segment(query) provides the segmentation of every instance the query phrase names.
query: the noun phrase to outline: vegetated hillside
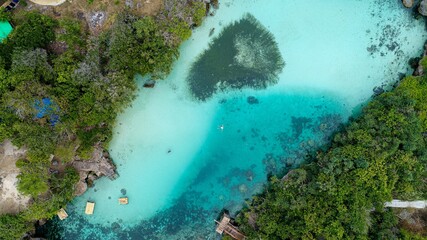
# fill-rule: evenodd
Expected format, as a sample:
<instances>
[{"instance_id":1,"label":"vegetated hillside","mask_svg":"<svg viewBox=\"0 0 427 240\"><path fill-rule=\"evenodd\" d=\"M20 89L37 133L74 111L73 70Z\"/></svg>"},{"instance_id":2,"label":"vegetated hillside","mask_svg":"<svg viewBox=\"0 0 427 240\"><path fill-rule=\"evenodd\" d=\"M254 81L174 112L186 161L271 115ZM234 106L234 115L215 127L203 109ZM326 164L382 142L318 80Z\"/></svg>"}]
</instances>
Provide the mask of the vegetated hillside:
<instances>
[{"instance_id":1,"label":"vegetated hillside","mask_svg":"<svg viewBox=\"0 0 427 240\"><path fill-rule=\"evenodd\" d=\"M81 22L71 19L54 19L36 12L21 12L17 15L1 14L1 18L9 20L15 25L15 29L6 40L0 43L0 143L9 138L16 146L24 146L28 149L26 158L18 161L17 165L21 170L18 187L19 191L34 198L30 208L17 215L0 215L0 239L17 239L25 232L33 228L32 224L34 220L51 218L74 197L74 186L80 177L70 163L75 159L88 159L94 150L94 146L108 146L115 119L118 113L128 106L133 98L136 91L135 74L149 74L156 78L161 78L169 73L172 63L178 56L178 46L191 35L191 28L200 25L205 15L205 3L198 1L179 1L175 8L165 9L155 17L139 17L126 12L119 15L110 29L96 37L90 36ZM176 1L166 0L166 6Z\"/></svg>"},{"instance_id":2,"label":"vegetated hillside","mask_svg":"<svg viewBox=\"0 0 427 240\"><path fill-rule=\"evenodd\" d=\"M241 213L238 218L241 228L250 238L257 239L392 239L400 238L409 239L425 239L427 233L426 226L416 234L406 229L397 227L398 220L391 209L384 209L384 203L393 199L427 199L426 143L427 131L427 76L409 76L402 80L398 87L390 92L386 92L374 98L363 110L362 114L351 122L340 132L336 134L333 141L327 151L318 153L304 165L291 171L282 180L274 176L264 193L253 198L248 208ZM427 63L426 56L420 63Z\"/></svg>"}]
</instances>

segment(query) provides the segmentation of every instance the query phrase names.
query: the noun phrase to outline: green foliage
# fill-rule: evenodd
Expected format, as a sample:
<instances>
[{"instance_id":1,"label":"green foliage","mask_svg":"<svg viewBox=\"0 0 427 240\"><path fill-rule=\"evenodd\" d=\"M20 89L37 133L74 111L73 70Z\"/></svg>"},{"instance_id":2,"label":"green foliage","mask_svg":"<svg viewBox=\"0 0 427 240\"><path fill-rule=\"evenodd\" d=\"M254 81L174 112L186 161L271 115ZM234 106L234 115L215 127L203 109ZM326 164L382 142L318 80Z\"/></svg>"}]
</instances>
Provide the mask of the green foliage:
<instances>
[{"instance_id":1,"label":"green foliage","mask_svg":"<svg viewBox=\"0 0 427 240\"><path fill-rule=\"evenodd\" d=\"M69 143L64 143L67 145L57 145L55 150L54 155L58 158L63 162L66 163L71 162L73 158L75 155L75 148L77 147L75 143L73 142Z\"/></svg>"},{"instance_id":2,"label":"green foliage","mask_svg":"<svg viewBox=\"0 0 427 240\"><path fill-rule=\"evenodd\" d=\"M168 32L172 33L176 38L175 42L181 43L191 37L191 30L187 24L187 23L177 18L176 18L168 22Z\"/></svg>"},{"instance_id":3,"label":"green foliage","mask_svg":"<svg viewBox=\"0 0 427 240\"><path fill-rule=\"evenodd\" d=\"M421 59L420 63L423 68L423 69L427 69L427 56L425 56Z\"/></svg>"},{"instance_id":4,"label":"green foliage","mask_svg":"<svg viewBox=\"0 0 427 240\"><path fill-rule=\"evenodd\" d=\"M196 26L200 26L201 25L203 20L206 15L206 7L204 2L194 2L193 5L193 17L194 23Z\"/></svg>"},{"instance_id":5,"label":"green foliage","mask_svg":"<svg viewBox=\"0 0 427 240\"><path fill-rule=\"evenodd\" d=\"M369 231L368 235L370 239L397 239L397 229L394 227L398 224L398 219L391 209L382 209L382 210L375 212L374 211L371 215L372 226L369 230Z\"/></svg>"},{"instance_id":6,"label":"green foliage","mask_svg":"<svg viewBox=\"0 0 427 240\"><path fill-rule=\"evenodd\" d=\"M11 21L12 19L12 15L10 11L4 11L4 8L2 7L0 7L0 21Z\"/></svg>"},{"instance_id":7,"label":"green foliage","mask_svg":"<svg viewBox=\"0 0 427 240\"><path fill-rule=\"evenodd\" d=\"M121 69L125 70L132 76L137 73L144 75L149 73L156 77L163 77L171 71L171 66L177 55L177 48L167 44L165 39L161 33L161 27L152 17L145 17L141 19L135 19L135 17L130 15L123 15L118 20L111 30L111 36L109 46L109 68L114 71Z\"/></svg>"},{"instance_id":8,"label":"green foliage","mask_svg":"<svg viewBox=\"0 0 427 240\"><path fill-rule=\"evenodd\" d=\"M18 186L19 191L32 197L34 201L28 209L16 216L0 215L0 239L18 239L32 227L26 223L38 219L50 219L73 198L74 186L79 179L78 173L71 167L58 171L49 171L52 166L50 160L51 154L55 154L55 159L59 159L60 164L68 163L77 155L83 159L90 159L95 144L101 144L106 147L112 135L112 129L116 116L128 106L135 96L136 84L134 80L135 74L151 74L155 79L170 73L172 63L177 56L179 44L191 35L190 26L180 19L169 24L150 17L141 18L123 13L110 32L88 39L86 30L80 22L68 19L55 20L39 13L23 11L15 14L12 20L16 26L14 31L0 45L0 142L10 138L14 144L28 149L26 158L18 161L17 166L20 170ZM58 108L55 112L60 118L53 127L49 117L35 118L38 111L34 106L44 98L49 98ZM9 16L2 14L0 18Z\"/></svg>"},{"instance_id":9,"label":"green foliage","mask_svg":"<svg viewBox=\"0 0 427 240\"><path fill-rule=\"evenodd\" d=\"M395 228L397 221L392 212L382 210L384 202L395 198L412 200L425 197L426 188L425 184L426 174L425 167L427 163L425 139L422 133L426 130L425 117L427 100L424 94L427 90L426 79L419 77L408 77L392 92L385 93L375 98L363 111L362 115L351 123L341 132L336 135L332 144L328 151L319 154L307 164L296 170L291 171L284 180L273 178L269 187L262 197L255 197L250 206L241 216L239 220L245 233L253 238L272 239L318 238L323 239L349 239L360 238L389 239L398 238ZM371 213L371 209L378 210Z\"/></svg>"},{"instance_id":10,"label":"green foliage","mask_svg":"<svg viewBox=\"0 0 427 240\"><path fill-rule=\"evenodd\" d=\"M79 47L83 47L85 46L86 34L83 30L82 23L76 20L72 19L63 19L59 20L59 28L62 30L58 32L57 39L59 41L64 41L70 49L71 48Z\"/></svg>"},{"instance_id":11,"label":"green foliage","mask_svg":"<svg viewBox=\"0 0 427 240\"><path fill-rule=\"evenodd\" d=\"M0 239L7 240L14 240L19 239L22 237L22 233L24 233L31 230L32 228L31 223L30 223L26 221L19 215L12 215L7 214L3 215L0 215Z\"/></svg>"},{"instance_id":12,"label":"green foliage","mask_svg":"<svg viewBox=\"0 0 427 240\"><path fill-rule=\"evenodd\" d=\"M401 231L400 229L400 239L405 240L425 240L426 238L426 236L422 236L418 234L410 232L410 231L402 229Z\"/></svg>"},{"instance_id":13,"label":"green foliage","mask_svg":"<svg viewBox=\"0 0 427 240\"><path fill-rule=\"evenodd\" d=\"M24 7L28 6L28 4L26 0L20 0L19 4Z\"/></svg>"},{"instance_id":14,"label":"green foliage","mask_svg":"<svg viewBox=\"0 0 427 240\"><path fill-rule=\"evenodd\" d=\"M48 16L39 14L35 12L24 12L23 16L16 16L13 21L16 22L16 26L14 30L4 42L0 44L0 55L5 59L7 64L10 64L10 58L15 48L18 46L20 50L32 50L36 48L46 48L49 42L53 41L55 38L54 28L57 26L57 22Z\"/></svg>"},{"instance_id":15,"label":"green foliage","mask_svg":"<svg viewBox=\"0 0 427 240\"><path fill-rule=\"evenodd\" d=\"M49 176L47 170L48 165L49 167L49 162L45 160L41 159L34 159L30 160L19 160L16 165L20 168L21 173L18 176L19 181L18 184L18 190L24 194L36 197L43 193L47 192L49 188L48 181Z\"/></svg>"}]
</instances>

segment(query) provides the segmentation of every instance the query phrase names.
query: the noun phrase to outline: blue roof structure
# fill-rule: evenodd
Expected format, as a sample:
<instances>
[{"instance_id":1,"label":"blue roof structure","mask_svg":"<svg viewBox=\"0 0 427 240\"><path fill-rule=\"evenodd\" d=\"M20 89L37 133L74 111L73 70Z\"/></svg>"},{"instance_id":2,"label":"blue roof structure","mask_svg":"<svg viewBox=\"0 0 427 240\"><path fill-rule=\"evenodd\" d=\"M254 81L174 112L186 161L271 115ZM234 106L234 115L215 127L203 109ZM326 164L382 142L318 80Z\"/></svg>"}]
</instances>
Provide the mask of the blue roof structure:
<instances>
[{"instance_id":1,"label":"blue roof structure","mask_svg":"<svg viewBox=\"0 0 427 240\"><path fill-rule=\"evenodd\" d=\"M60 110L57 104L53 102L50 98L44 98L40 101L41 100L35 100L34 108L37 110L36 116L34 116L38 119L45 117L47 117L51 125L51 126L55 126L57 122L58 122L60 118L58 114Z\"/></svg>"}]
</instances>

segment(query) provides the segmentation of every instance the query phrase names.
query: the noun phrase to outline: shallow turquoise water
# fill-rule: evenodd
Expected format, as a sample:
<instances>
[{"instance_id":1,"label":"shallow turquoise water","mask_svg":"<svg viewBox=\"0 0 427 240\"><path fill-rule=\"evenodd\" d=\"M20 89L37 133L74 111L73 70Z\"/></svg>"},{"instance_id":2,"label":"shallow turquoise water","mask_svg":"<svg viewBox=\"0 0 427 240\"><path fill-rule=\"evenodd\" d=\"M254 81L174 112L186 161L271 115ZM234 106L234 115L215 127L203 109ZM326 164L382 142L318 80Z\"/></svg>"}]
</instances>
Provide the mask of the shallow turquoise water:
<instances>
[{"instance_id":1,"label":"shallow turquoise water","mask_svg":"<svg viewBox=\"0 0 427 240\"><path fill-rule=\"evenodd\" d=\"M12 27L9 22L0 22L0 42L7 37L12 30Z\"/></svg>"},{"instance_id":2,"label":"shallow turquoise water","mask_svg":"<svg viewBox=\"0 0 427 240\"><path fill-rule=\"evenodd\" d=\"M233 213L241 207L245 199L260 191L269 173L278 173L298 165L309 152L327 142L332 132L372 95L374 86L386 86L397 80L399 73L409 73L408 60L420 53L425 39L424 22L413 18L410 11L402 8L398 1L345 0L306 1L286 0L270 0L267 4L260 0L223 0L215 16L208 19L181 48L181 55L169 77L151 89L141 89L138 97L129 109L119 117L110 151L111 155L118 166L120 177L114 181L103 179L97 181L95 186L68 206L69 218L62 222L50 222L50 239L60 235L64 239L178 239L211 238L215 236L213 221L224 207ZM191 96L186 80L190 66L201 52L208 47L209 40L219 34L222 28L249 12L274 35L286 64L277 84L264 90L245 89L220 92L205 102L196 101ZM84 216L84 205L88 199L96 202L95 215ZM126 207L118 205L117 198L122 196L121 189L125 189L130 202ZM212 28L216 28L213 35L209 37Z\"/></svg>"}]
</instances>

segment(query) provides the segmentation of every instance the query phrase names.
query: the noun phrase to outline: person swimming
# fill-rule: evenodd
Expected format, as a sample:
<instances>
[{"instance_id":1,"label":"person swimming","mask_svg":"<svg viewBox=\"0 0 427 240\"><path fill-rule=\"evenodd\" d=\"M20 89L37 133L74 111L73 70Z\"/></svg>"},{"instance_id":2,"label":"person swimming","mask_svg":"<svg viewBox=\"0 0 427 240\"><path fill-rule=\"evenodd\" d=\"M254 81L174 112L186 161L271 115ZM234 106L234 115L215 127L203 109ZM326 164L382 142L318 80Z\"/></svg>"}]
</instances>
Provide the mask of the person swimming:
<instances>
[{"instance_id":1,"label":"person swimming","mask_svg":"<svg viewBox=\"0 0 427 240\"><path fill-rule=\"evenodd\" d=\"M222 131L224 130L224 125L222 124L217 128Z\"/></svg>"}]
</instances>

